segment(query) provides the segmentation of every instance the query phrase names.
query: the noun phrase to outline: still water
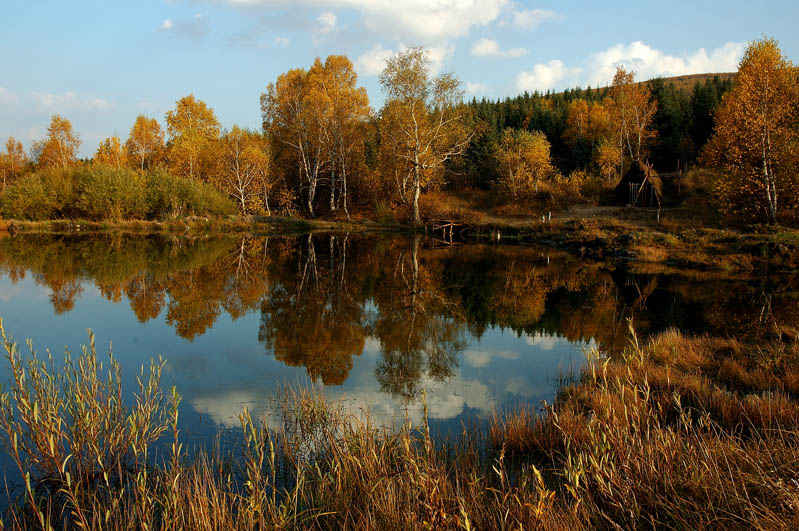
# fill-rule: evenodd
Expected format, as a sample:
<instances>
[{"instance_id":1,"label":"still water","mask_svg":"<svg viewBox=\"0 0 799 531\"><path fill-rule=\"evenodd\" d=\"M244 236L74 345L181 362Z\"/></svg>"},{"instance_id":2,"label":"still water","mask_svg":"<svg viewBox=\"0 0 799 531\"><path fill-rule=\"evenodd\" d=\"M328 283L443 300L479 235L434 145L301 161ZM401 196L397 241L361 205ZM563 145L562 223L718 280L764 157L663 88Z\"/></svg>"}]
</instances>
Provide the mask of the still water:
<instances>
[{"instance_id":1,"label":"still water","mask_svg":"<svg viewBox=\"0 0 799 531\"><path fill-rule=\"evenodd\" d=\"M58 357L67 348L75 351L88 342L87 329L93 329L100 354L110 347L121 362L128 390L133 391L139 367L160 354L167 362L163 384L176 386L183 397L182 434L201 443L223 429L236 427L243 407L270 420L277 391L283 386L315 383L330 399L341 399L352 412L368 411L374 420L389 425L407 418L420 422L424 390L433 429L444 433L516 403L552 402L563 379L580 370L586 348L597 346L615 355L629 341L628 318L642 337L672 327L688 332L732 336L766 333L779 322L799 322L799 283L796 278L762 274L738 276L693 272L689 274L662 268L632 270L591 262L550 249L500 245L443 246L425 238L389 235L321 234L292 237L229 237L183 238L167 236L109 235L22 235L0 238L0 312L6 331L22 344L29 337L38 351L48 349ZM7 362L0 364L0 381L8 380Z\"/></svg>"}]
</instances>

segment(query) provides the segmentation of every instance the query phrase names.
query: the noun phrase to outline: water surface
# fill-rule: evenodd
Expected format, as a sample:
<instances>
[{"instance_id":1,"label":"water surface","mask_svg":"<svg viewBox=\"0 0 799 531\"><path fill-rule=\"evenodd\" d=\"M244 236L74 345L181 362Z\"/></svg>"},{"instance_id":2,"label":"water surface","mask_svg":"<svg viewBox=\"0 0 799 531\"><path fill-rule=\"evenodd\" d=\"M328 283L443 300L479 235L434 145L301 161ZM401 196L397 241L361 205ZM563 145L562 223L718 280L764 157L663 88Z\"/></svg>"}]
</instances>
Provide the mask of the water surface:
<instances>
[{"instance_id":1,"label":"water surface","mask_svg":"<svg viewBox=\"0 0 799 531\"><path fill-rule=\"evenodd\" d=\"M415 422L421 421L423 390L434 429L443 433L517 403L553 402L562 379L582 367L584 348L595 345L615 355L627 345L629 318L642 337L672 327L691 333L737 336L767 333L781 323L796 323L799 289L796 278L754 274L736 278L721 274L671 271L660 268L631 270L595 263L549 249L501 245L444 246L420 237L321 234L296 237L225 237L185 238L156 235L19 235L0 239L0 312L7 331L20 341L30 337L39 351L50 349L55 355L87 343L87 329L94 330L101 353L111 344L132 392L138 367L161 354L167 361L164 384L174 384L183 396L182 431L201 442L222 428L236 427L243 406L271 420L276 392L281 386L314 383L331 399L341 399L352 411L368 411L376 421L389 425L408 416ZM0 380L8 380L7 364L2 365Z\"/></svg>"}]
</instances>

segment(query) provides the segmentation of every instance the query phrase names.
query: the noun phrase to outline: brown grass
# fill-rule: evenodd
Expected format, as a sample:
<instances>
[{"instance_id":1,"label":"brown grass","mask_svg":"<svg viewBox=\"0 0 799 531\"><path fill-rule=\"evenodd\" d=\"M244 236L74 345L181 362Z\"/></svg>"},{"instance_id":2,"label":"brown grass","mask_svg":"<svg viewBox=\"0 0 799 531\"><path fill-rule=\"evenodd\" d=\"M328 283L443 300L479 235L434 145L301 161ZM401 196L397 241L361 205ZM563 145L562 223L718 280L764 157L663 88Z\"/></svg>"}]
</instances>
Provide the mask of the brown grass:
<instances>
[{"instance_id":1,"label":"brown grass","mask_svg":"<svg viewBox=\"0 0 799 531\"><path fill-rule=\"evenodd\" d=\"M678 528L759 529L796 528L799 523L799 484L795 481L799 462L798 344L794 343L747 344L736 340L702 337L690 338L671 330L640 346L633 331L630 347L616 360L592 350L580 381L564 388L555 404L539 413L530 405L494 414L487 431L468 429L454 443L434 444L426 422L415 429L408 424L393 432L349 415L310 389L282 394L279 427L253 420L243 411L240 448L185 454L177 427L178 395L162 396L159 383L161 361L144 372L134 407L122 406L119 367L112 358L106 369L98 362L93 342L61 370L32 356L24 360L14 343L3 341L14 377L2 400L0 438L27 481L4 520L11 529L85 528L90 529L497 529ZM152 461L152 447L158 439L170 449L160 463Z\"/></svg>"}]
</instances>

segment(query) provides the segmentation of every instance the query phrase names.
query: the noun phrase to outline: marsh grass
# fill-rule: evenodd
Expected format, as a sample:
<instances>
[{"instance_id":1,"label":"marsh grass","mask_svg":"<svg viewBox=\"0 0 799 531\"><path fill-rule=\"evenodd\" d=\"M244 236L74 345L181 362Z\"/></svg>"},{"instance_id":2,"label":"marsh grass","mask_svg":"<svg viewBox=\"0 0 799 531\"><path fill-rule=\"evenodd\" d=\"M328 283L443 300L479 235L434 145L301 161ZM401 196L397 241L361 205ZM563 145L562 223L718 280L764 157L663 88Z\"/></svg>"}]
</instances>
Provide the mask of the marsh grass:
<instances>
[{"instance_id":1,"label":"marsh grass","mask_svg":"<svg viewBox=\"0 0 799 531\"><path fill-rule=\"evenodd\" d=\"M283 391L273 421L252 419L246 409L240 416L241 430L237 448L208 448L188 451L182 444L178 421L180 398L175 390L163 394L160 383L163 360L140 372L134 401L124 400L119 366L111 355L105 364L98 361L94 341L58 366L49 355L43 361L32 351L23 357L14 343L2 336L13 379L2 395L1 438L24 480L3 520L12 529L339 529L478 529L795 528L799 522L799 444L795 378L798 354L796 344L747 345L733 340L686 337L671 330L641 345L633 332L629 349L614 359L591 349L583 374L568 379L555 404L540 412L530 405L495 413L487 428L465 427L459 438L435 441L426 422L416 428L407 422L393 430L375 425L368 416L352 416L313 389Z\"/></svg>"}]
</instances>

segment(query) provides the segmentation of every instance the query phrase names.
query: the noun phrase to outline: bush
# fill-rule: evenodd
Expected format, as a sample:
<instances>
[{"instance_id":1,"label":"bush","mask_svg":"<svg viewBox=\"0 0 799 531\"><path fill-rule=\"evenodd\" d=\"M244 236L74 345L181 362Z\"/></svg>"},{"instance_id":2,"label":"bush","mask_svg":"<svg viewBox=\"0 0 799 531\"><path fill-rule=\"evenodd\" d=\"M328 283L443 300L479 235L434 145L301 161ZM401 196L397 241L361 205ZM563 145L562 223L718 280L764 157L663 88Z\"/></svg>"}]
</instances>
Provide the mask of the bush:
<instances>
[{"instance_id":1,"label":"bush","mask_svg":"<svg viewBox=\"0 0 799 531\"><path fill-rule=\"evenodd\" d=\"M68 170L45 170L25 176L9 187L0 199L0 212L5 218L31 220L35 221L65 218L77 218L94 220L159 219L189 215L221 215L236 214L236 205L224 194L207 184L195 182L172 176L161 170L156 170L145 175L128 168L116 168L104 165L81 165Z\"/></svg>"},{"instance_id":2,"label":"bush","mask_svg":"<svg viewBox=\"0 0 799 531\"><path fill-rule=\"evenodd\" d=\"M41 172L26 175L8 187L0 200L0 211L5 218L35 220L46 220L61 217L73 197L71 181L69 174L61 170L46 170Z\"/></svg>"},{"instance_id":3,"label":"bush","mask_svg":"<svg viewBox=\"0 0 799 531\"><path fill-rule=\"evenodd\" d=\"M75 194L74 208L78 217L94 220L144 219L147 215L147 206L145 200L144 178L132 169L124 168L119 169L102 165L93 165L76 171L73 175Z\"/></svg>"},{"instance_id":4,"label":"bush","mask_svg":"<svg viewBox=\"0 0 799 531\"><path fill-rule=\"evenodd\" d=\"M185 215L220 215L233 214L237 212L237 207L228 197L209 185L202 183L190 181L170 175L162 170L155 170L146 176L146 199L147 209L150 217L160 219Z\"/></svg>"}]
</instances>

